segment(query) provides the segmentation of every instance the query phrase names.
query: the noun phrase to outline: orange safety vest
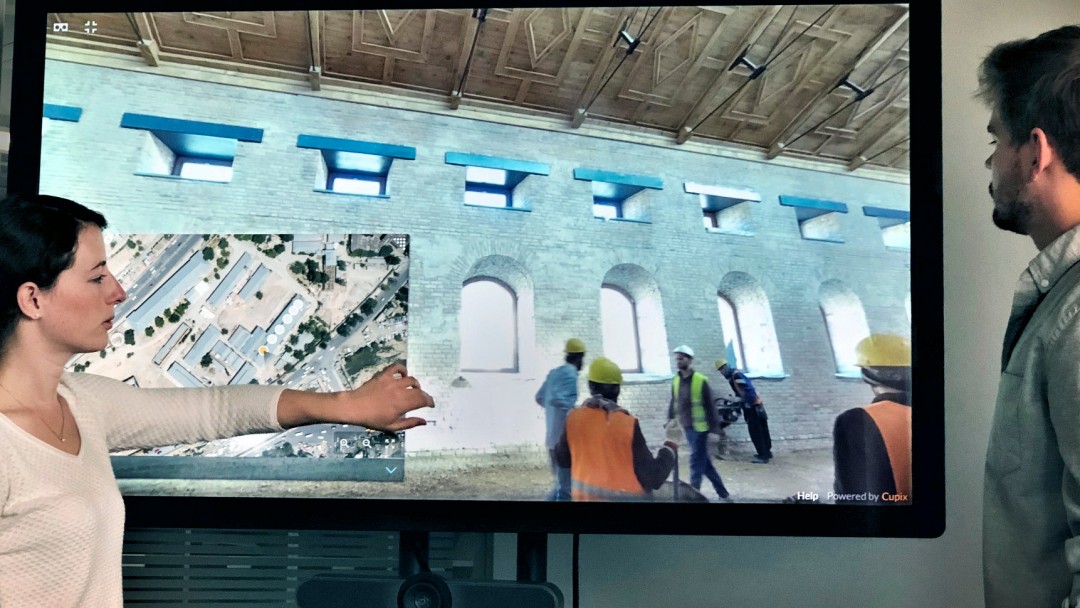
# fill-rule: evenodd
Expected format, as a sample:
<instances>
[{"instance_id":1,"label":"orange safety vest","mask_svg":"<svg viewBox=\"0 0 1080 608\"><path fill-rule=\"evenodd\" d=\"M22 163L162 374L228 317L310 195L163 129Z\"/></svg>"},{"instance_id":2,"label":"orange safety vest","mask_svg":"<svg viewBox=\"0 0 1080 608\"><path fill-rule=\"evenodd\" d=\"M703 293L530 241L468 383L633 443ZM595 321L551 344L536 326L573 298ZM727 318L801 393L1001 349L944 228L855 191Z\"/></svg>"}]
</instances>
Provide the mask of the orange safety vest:
<instances>
[{"instance_id":1,"label":"orange safety vest","mask_svg":"<svg viewBox=\"0 0 1080 608\"><path fill-rule=\"evenodd\" d=\"M623 411L608 412L603 409L585 406L574 409L567 417L565 431L571 455L571 493L573 501L604 501L639 500L647 494L635 475L632 448L636 418Z\"/></svg>"},{"instance_id":2,"label":"orange safety vest","mask_svg":"<svg viewBox=\"0 0 1080 608\"><path fill-rule=\"evenodd\" d=\"M863 407L876 424L884 442L891 466L897 493L911 498L911 407L885 400Z\"/></svg>"}]
</instances>

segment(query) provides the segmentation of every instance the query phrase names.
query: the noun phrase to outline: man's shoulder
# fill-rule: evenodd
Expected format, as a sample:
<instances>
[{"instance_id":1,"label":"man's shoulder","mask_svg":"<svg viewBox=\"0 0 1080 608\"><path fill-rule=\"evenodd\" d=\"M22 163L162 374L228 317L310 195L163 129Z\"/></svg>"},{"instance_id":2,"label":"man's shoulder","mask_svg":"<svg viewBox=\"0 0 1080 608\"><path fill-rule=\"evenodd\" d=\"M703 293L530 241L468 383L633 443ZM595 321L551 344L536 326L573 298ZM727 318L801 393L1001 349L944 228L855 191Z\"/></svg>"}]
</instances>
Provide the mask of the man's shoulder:
<instances>
[{"instance_id":1,"label":"man's shoulder","mask_svg":"<svg viewBox=\"0 0 1080 608\"><path fill-rule=\"evenodd\" d=\"M867 411L865 407L855 407L847 410L838 415L835 420L835 426L837 430L845 430L865 427L868 423L872 424L872 419Z\"/></svg>"},{"instance_id":2,"label":"man's shoulder","mask_svg":"<svg viewBox=\"0 0 1080 608\"><path fill-rule=\"evenodd\" d=\"M549 378L558 376L565 375L566 371L567 364L561 364L549 370L547 377Z\"/></svg>"},{"instance_id":3,"label":"man's shoulder","mask_svg":"<svg viewBox=\"0 0 1080 608\"><path fill-rule=\"evenodd\" d=\"M571 378L576 378L579 372L579 370L572 364L567 363L554 369L553 372L559 375Z\"/></svg>"}]
</instances>

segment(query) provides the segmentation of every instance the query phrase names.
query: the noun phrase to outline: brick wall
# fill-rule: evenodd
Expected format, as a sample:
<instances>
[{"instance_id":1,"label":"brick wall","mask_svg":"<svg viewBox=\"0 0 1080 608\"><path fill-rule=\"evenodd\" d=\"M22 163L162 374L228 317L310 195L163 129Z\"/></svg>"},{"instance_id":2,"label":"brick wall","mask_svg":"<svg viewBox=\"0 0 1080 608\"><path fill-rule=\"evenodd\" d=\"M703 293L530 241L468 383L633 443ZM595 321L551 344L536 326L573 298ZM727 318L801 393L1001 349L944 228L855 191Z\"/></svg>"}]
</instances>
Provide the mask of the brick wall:
<instances>
[{"instance_id":1,"label":"brick wall","mask_svg":"<svg viewBox=\"0 0 1080 608\"><path fill-rule=\"evenodd\" d=\"M827 444L835 414L868 401L871 391L859 380L835 378L835 366L818 299L821 283L838 279L860 298L871 330L910 333L904 301L909 289L909 255L885 248L876 219L862 215L862 205L908 209L907 185L691 152L668 146L645 145L411 111L49 60L44 100L84 108L80 123L52 123L44 134L42 192L71 197L105 213L116 232L291 232L410 233L412 240L409 367L439 404L429 416L435 425L409 435L410 451L451 449L487 450L542 442L543 418L532 398L547 369L561 362L561 346L567 337L580 337L589 348L586 363L600 352L599 288L609 270L621 264L636 265L656 281L663 306L668 347L689 343L720 394L728 387L709 364L725 352L716 301L717 288L730 271L751 275L768 296L786 378L756 381L768 409L776 448ZM532 282L535 352L522 354L519 374L464 373L460 371L457 326L462 282L490 256L504 256ZM231 183L219 184L138 176L145 133L118 127L124 111L265 129L262 144L239 143ZM416 161L396 160L390 172L387 199L314 192L320 152L295 147L299 133L415 146ZM447 150L549 163L550 176L529 176L520 186L531 206L530 213L463 206L465 167L444 164ZM646 193L648 224L604 222L592 218L591 184L571 177L576 166L662 177L665 189ZM752 237L709 233L703 229L699 198L682 190L687 181L759 192L762 202L750 204ZM851 211L837 219L844 244L802 240L793 208L778 205L780 194L845 202ZM621 402L638 416L651 446L661 440L671 381L653 378L626 384ZM744 424L728 430L735 441L747 441Z\"/></svg>"}]
</instances>

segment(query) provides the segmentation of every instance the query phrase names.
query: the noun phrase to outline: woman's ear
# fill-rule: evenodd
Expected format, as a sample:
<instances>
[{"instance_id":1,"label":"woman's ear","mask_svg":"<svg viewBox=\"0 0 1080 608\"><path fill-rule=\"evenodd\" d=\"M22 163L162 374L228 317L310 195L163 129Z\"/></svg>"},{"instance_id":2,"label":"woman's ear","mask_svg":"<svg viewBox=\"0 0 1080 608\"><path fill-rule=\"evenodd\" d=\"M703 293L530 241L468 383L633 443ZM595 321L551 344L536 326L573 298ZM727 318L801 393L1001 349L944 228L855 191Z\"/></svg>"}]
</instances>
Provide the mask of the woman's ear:
<instances>
[{"instance_id":1,"label":"woman's ear","mask_svg":"<svg viewBox=\"0 0 1080 608\"><path fill-rule=\"evenodd\" d=\"M41 289L33 282L26 282L19 286L16 294L17 302L22 313L32 319L40 319L42 314L42 308L40 300L42 293Z\"/></svg>"}]
</instances>

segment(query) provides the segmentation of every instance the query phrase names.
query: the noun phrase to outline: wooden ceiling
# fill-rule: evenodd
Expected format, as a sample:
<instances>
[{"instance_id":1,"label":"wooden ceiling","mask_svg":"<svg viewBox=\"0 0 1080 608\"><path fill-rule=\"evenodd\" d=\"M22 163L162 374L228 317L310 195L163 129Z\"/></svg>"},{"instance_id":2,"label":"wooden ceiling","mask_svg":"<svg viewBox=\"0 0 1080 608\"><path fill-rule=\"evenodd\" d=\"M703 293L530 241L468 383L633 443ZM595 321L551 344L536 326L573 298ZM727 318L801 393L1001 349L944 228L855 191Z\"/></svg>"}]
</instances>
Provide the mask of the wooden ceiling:
<instances>
[{"instance_id":1,"label":"wooden ceiling","mask_svg":"<svg viewBox=\"0 0 1080 608\"><path fill-rule=\"evenodd\" d=\"M68 23L68 33L49 33L49 44L141 55L149 65L201 65L257 74L272 73L307 79L312 88L384 86L409 94L443 99L450 109L482 100L516 112L554 116L575 127L594 121L669 134L673 141L722 142L760 151L770 159L780 155L826 160L854 170L864 165L904 174L908 169L908 13L904 4L878 5L794 6L487 9L482 21L474 9L257 12L53 14L51 23Z\"/></svg>"}]
</instances>

